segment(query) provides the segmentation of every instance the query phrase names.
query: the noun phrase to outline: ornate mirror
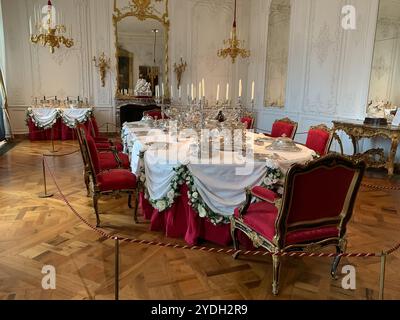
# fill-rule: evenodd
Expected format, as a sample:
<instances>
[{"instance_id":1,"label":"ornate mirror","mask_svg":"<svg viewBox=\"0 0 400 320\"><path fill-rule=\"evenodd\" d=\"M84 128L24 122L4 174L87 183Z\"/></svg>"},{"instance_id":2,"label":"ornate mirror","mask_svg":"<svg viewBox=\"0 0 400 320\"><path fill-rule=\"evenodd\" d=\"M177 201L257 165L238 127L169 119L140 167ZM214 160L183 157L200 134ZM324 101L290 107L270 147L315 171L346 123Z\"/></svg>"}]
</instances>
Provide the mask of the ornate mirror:
<instances>
[{"instance_id":1,"label":"ornate mirror","mask_svg":"<svg viewBox=\"0 0 400 320\"><path fill-rule=\"evenodd\" d=\"M125 99L137 97L154 97L156 93L156 87L159 86L161 96L163 87L165 98L169 98L169 66L168 47L169 33L168 0L114 0L114 11L113 20L115 31L116 45L117 79L116 97Z\"/></svg>"},{"instance_id":2,"label":"ornate mirror","mask_svg":"<svg viewBox=\"0 0 400 320\"><path fill-rule=\"evenodd\" d=\"M290 23L291 11L291 5L290 0L272 0L270 8L268 27L267 49L266 70L265 105L267 107L284 107L285 103L286 89L288 63L289 47Z\"/></svg>"},{"instance_id":3,"label":"ornate mirror","mask_svg":"<svg viewBox=\"0 0 400 320\"><path fill-rule=\"evenodd\" d=\"M368 104L367 112L369 116L374 117L390 119L400 105L400 91L399 87L400 79L400 1L394 0L380 0L379 12L378 17L376 31L373 62L372 66Z\"/></svg>"}]
</instances>

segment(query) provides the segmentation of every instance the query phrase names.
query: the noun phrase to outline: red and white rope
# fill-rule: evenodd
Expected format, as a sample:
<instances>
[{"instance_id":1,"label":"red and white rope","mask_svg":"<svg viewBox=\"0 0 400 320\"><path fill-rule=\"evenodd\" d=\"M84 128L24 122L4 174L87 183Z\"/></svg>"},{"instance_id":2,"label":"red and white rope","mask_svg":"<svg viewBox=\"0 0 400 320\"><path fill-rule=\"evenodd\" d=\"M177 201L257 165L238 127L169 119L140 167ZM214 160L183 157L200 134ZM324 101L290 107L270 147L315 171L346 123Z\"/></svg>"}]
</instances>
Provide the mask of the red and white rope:
<instances>
[{"instance_id":1,"label":"red and white rope","mask_svg":"<svg viewBox=\"0 0 400 320\"><path fill-rule=\"evenodd\" d=\"M128 243L133 243L142 245L155 246L169 248L189 250L193 251L195 250L210 253L218 253L231 255L238 254L249 256L268 256L307 257L329 258L340 257L353 257L357 258L378 257L385 255L389 255L400 249L400 243L395 246L386 252L382 251L384 253L344 253L340 254L336 253L323 253L301 252L276 252L274 253L266 251L247 251L224 248L219 248L199 246L179 245L181 244L168 243L123 237L110 234L102 230L91 224L76 211L64 194L61 189L54 174L48 164L46 158L44 158L44 162L63 201L80 220L91 229L103 237L114 240L117 240Z\"/></svg>"}]
</instances>

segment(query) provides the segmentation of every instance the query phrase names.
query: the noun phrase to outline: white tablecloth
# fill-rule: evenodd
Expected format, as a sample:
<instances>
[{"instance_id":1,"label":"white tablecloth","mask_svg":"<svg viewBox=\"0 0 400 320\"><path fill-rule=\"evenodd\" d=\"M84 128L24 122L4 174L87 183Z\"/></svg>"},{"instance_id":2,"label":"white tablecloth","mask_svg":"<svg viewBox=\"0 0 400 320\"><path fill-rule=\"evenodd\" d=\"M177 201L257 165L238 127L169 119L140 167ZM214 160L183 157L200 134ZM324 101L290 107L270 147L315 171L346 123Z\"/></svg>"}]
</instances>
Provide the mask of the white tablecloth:
<instances>
[{"instance_id":1,"label":"white tablecloth","mask_svg":"<svg viewBox=\"0 0 400 320\"><path fill-rule=\"evenodd\" d=\"M260 185L267 171L267 160L249 160L233 152L221 151L217 153L214 158L200 161L191 152L192 139L184 139L177 141L177 137L171 137L159 130L148 128L144 122L125 123L122 130L122 137L126 152L130 155L132 172L140 176L140 152L144 151L144 163L146 179L145 184L151 199L156 200L164 198L170 190L171 181L175 176L174 168L186 165L194 178L195 185L201 197L211 210L220 215L227 217L232 215L234 211L245 199L245 187ZM254 146L254 153L278 157L277 163L284 173L293 163L304 163L313 159L315 152L303 146L299 145L301 152L278 152L268 151L264 148L272 142ZM222 156L234 158L233 164L216 163ZM248 132L248 136L253 140L262 136ZM176 155L176 159L166 161L171 154ZM250 168L238 174L238 169L244 170L245 165ZM168 151L164 142L172 138L168 144ZM157 142L151 146L150 142Z\"/></svg>"},{"instance_id":2,"label":"white tablecloth","mask_svg":"<svg viewBox=\"0 0 400 320\"><path fill-rule=\"evenodd\" d=\"M57 119L61 118L64 124L71 128L75 127L76 122L80 123L84 123L91 117L93 110L92 108L85 108L77 109L69 108L71 109L53 108L29 108L27 112L28 117L30 117L36 126L44 129L48 129L52 127L56 123Z\"/></svg>"}]
</instances>

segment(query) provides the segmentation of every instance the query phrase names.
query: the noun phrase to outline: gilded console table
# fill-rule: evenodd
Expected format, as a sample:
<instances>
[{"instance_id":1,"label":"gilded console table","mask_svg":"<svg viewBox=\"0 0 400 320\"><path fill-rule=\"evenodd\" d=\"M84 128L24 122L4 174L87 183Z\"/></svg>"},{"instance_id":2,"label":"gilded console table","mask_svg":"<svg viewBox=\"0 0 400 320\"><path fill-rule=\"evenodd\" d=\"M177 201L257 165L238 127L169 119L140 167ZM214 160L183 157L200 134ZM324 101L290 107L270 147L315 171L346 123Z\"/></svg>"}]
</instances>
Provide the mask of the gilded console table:
<instances>
[{"instance_id":1,"label":"gilded console table","mask_svg":"<svg viewBox=\"0 0 400 320\"><path fill-rule=\"evenodd\" d=\"M388 125L384 126L377 126L364 124L363 122L357 122L333 121L334 126L333 129L336 132L342 130L351 138L354 150L353 158L357 160L363 159L369 167L378 168L386 168L391 177L394 173L395 159L400 137L400 127ZM376 137L382 137L391 140L391 149L388 158L385 157L384 149L372 149L360 154L358 148L358 141L364 138L373 138ZM343 146L339 138L340 146L343 154Z\"/></svg>"}]
</instances>

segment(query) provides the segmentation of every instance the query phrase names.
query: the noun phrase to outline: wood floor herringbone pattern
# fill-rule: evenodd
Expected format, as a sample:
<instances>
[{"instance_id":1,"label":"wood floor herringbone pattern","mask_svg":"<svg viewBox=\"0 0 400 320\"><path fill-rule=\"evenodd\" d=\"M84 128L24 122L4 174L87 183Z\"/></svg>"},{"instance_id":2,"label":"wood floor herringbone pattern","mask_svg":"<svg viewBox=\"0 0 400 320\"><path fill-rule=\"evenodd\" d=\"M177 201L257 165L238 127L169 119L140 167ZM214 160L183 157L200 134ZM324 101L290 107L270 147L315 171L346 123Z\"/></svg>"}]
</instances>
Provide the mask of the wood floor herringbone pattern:
<instances>
[{"instance_id":1,"label":"wood floor herringbone pattern","mask_svg":"<svg viewBox=\"0 0 400 320\"><path fill-rule=\"evenodd\" d=\"M50 146L49 142L34 142L23 141L0 158L0 299L114 299L114 243L100 237L76 218L56 193L53 198L45 199L37 198L42 191L41 154L48 151ZM272 266L270 257L244 257L235 261L230 256L121 243L121 299L378 299L379 259L343 259L341 264L353 264L357 271L357 289L353 291L342 290L340 279L334 282L329 276L330 260L323 258L285 258L283 262L280 295L274 298L271 293ZM348 231L349 251L373 252L388 248L400 239L400 202L399 191L376 191L363 188L358 198L354 216ZM65 194L77 210L91 222L95 222L91 199L86 197L82 176L82 166L80 153L64 158L57 158L48 160ZM106 231L141 239L181 242L175 239L165 239L162 234L148 231L149 224L133 225L132 211L126 207L126 198L116 199L107 198L99 202ZM400 276L398 272L400 252L388 258L385 298L390 299L400 299ZM57 289L46 291L41 288L42 267L49 264L55 266L57 273ZM389 180L379 173L369 173L366 182L384 185L400 185L400 179L396 178ZM77 148L77 143L64 142L55 146L67 152ZM49 183L49 192L56 192L53 184Z\"/></svg>"}]
</instances>

